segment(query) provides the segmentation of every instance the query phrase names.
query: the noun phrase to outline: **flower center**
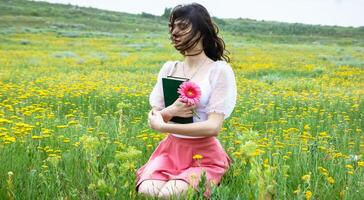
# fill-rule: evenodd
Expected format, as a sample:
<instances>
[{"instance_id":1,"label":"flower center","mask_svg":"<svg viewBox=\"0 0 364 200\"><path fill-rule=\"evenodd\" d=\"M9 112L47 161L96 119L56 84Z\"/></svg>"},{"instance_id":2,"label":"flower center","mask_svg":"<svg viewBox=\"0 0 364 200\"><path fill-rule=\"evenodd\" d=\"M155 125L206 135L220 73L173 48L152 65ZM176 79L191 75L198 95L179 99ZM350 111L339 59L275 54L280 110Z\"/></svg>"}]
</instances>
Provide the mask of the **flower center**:
<instances>
[{"instance_id":1,"label":"flower center","mask_svg":"<svg viewBox=\"0 0 364 200\"><path fill-rule=\"evenodd\" d=\"M192 90L188 90L187 92L187 96L190 97L192 97L194 94Z\"/></svg>"}]
</instances>

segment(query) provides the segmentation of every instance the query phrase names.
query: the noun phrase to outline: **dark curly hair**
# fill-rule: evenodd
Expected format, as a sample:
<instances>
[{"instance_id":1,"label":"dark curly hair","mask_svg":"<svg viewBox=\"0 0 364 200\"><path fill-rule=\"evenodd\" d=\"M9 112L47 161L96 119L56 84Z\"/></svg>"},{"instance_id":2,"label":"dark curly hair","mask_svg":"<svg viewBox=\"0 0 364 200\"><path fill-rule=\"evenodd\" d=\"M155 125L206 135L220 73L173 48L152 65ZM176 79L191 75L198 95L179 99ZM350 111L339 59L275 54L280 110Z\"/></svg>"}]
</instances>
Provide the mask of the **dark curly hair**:
<instances>
[{"instance_id":1,"label":"dark curly hair","mask_svg":"<svg viewBox=\"0 0 364 200\"><path fill-rule=\"evenodd\" d=\"M176 21L180 21L186 24L191 24L192 26L191 30L187 34L191 32L190 36L182 43L174 47L182 54L186 56L185 51L197 45L198 41L202 38L202 42L203 48L200 52L193 55L197 55L204 51L207 56L211 59L215 61L224 59L226 62L230 62L230 58L226 55L230 52L225 49L225 44L223 40L218 36L219 30L218 26L213 22L206 8L201 5L197 3L193 3L185 5L178 5L172 9L169 19L170 35L171 33L170 39L173 40L173 36L172 34L174 27ZM197 35L199 37L194 37Z\"/></svg>"}]
</instances>

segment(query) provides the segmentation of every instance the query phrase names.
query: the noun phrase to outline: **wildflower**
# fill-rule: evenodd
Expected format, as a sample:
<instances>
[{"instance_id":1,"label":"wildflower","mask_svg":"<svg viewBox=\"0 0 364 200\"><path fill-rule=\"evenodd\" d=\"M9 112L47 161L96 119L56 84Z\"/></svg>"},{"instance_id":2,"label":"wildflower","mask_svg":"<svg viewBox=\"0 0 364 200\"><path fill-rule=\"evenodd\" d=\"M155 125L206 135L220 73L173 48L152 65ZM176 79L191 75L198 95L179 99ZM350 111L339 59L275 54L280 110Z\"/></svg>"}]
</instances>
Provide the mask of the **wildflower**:
<instances>
[{"instance_id":1,"label":"wildflower","mask_svg":"<svg viewBox=\"0 0 364 200\"><path fill-rule=\"evenodd\" d=\"M234 152L231 154L236 157L238 157L242 155L242 153L238 151Z\"/></svg>"},{"instance_id":2,"label":"wildflower","mask_svg":"<svg viewBox=\"0 0 364 200\"><path fill-rule=\"evenodd\" d=\"M33 137L32 135L32 139L36 139L34 140L38 139L42 139L43 137L38 135L34 135Z\"/></svg>"},{"instance_id":3,"label":"wildflower","mask_svg":"<svg viewBox=\"0 0 364 200\"><path fill-rule=\"evenodd\" d=\"M70 121L68 123L69 127L70 126L78 124L78 122L74 120Z\"/></svg>"},{"instance_id":4,"label":"wildflower","mask_svg":"<svg viewBox=\"0 0 364 200\"><path fill-rule=\"evenodd\" d=\"M234 144L238 145L241 144L241 141L237 140L236 141L235 139Z\"/></svg>"},{"instance_id":5,"label":"wildflower","mask_svg":"<svg viewBox=\"0 0 364 200\"><path fill-rule=\"evenodd\" d=\"M343 154L341 153L335 153L334 156L334 158L338 158L343 157Z\"/></svg>"},{"instance_id":6,"label":"wildflower","mask_svg":"<svg viewBox=\"0 0 364 200\"><path fill-rule=\"evenodd\" d=\"M271 165L269 165L269 160L266 158L263 163L263 165L266 169L267 168Z\"/></svg>"},{"instance_id":7,"label":"wildflower","mask_svg":"<svg viewBox=\"0 0 364 200\"><path fill-rule=\"evenodd\" d=\"M353 169L353 166L348 164L349 165L345 165L346 168L349 169Z\"/></svg>"},{"instance_id":8,"label":"wildflower","mask_svg":"<svg viewBox=\"0 0 364 200\"><path fill-rule=\"evenodd\" d=\"M301 177L302 180L306 182L310 182L311 172L308 173L310 174L307 174Z\"/></svg>"},{"instance_id":9,"label":"wildflower","mask_svg":"<svg viewBox=\"0 0 364 200\"><path fill-rule=\"evenodd\" d=\"M178 89L178 91L177 91L180 95L179 97L180 101L185 103L190 106L193 105L197 105L200 100L201 95L201 91L198 85L192 82L188 81L187 82L183 82ZM193 112L198 118L200 118L194 110Z\"/></svg>"},{"instance_id":10,"label":"wildflower","mask_svg":"<svg viewBox=\"0 0 364 200\"><path fill-rule=\"evenodd\" d=\"M301 191L299 187L297 189L292 192L295 194L299 194Z\"/></svg>"},{"instance_id":11,"label":"wildflower","mask_svg":"<svg viewBox=\"0 0 364 200\"><path fill-rule=\"evenodd\" d=\"M79 146L81 142L78 141L73 144L73 145L77 147Z\"/></svg>"},{"instance_id":12,"label":"wildflower","mask_svg":"<svg viewBox=\"0 0 364 200\"><path fill-rule=\"evenodd\" d=\"M339 194L340 198L343 199L345 194L345 190L342 190Z\"/></svg>"},{"instance_id":13,"label":"wildflower","mask_svg":"<svg viewBox=\"0 0 364 200\"><path fill-rule=\"evenodd\" d=\"M329 176L329 174L328 170L322 167L318 167L319 170L321 174L323 174L325 176Z\"/></svg>"},{"instance_id":14,"label":"wildflower","mask_svg":"<svg viewBox=\"0 0 364 200\"><path fill-rule=\"evenodd\" d=\"M1 125L5 124L9 124L13 122L12 121L7 119L1 118L0 119L0 123Z\"/></svg>"},{"instance_id":15,"label":"wildflower","mask_svg":"<svg viewBox=\"0 0 364 200\"><path fill-rule=\"evenodd\" d=\"M41 167L43 168L41 169L48 170L49 166L48 168L48 165L43 164Z\"/></svg>"},{"instance_id":16,"label":"wildflower","mask_svg":"<svg viewBox=\"0 0 364 200\"><path fill-rule=\"evenodd\" d=\"M305 192L305 197L307 200L311 199L312 195L312 192L309 190Z\"/></svg>"},{"instance_id":17,"label":"wildflower","mask_svg":"<svg viewBox=\"0 0 364 200\"><path fill-rule=\"evenodd\" d=\"M67 126L69 125L57 125L56 127L60 129L65 128L69 127Z\"/></svg>"},{"instance_id":18,"label":"wildflower","mask_svg":"<svg viewBox=\"0 0 364 200\"><path fill-rule=\"evenodd\" d=\"M195 154L193 157L194 160L198 160L203 158L203 156L199 154Z\"/></svg>"},{"instance_id":19,"label":"wildflower","mask_svg":"<svg viewBox=\"0 0 364 200\"><path fill-rule=\"evenodd\" d=\"M331 184L334 184L335 182L334 178L330 176L331 177L327 177L327 181Z\"/></svg>"},{"instance_id":20,"label":"wildflower","mask_svg":"<svg viewBox=\"0 0 364 200\"><path fill-rule=\"evenodd\" d=\"M325 130L324 132L320 132L319 135L319 136L324 138L329 137L327 132Z\"/></svg>"},{"instance_id":21,"label":"wildflower","mask_svg":"<svg viewBox=\"0 0 364 200\"><path fill-rule=\"evenodd\" d=\"M358 161L358 163L357 163L359 167L364 167L364 161Z\"/></svg>"},{"instance_id":22,"label":"wildflower","mask_svg":"<svg viewBox=\"0 0 364 200\"><path fill-rule=\"evenodd\" d=\"M181 98L183 102L187 103L189 105L194 105L198 103L200 99L201 93L201 91L198 85L192 82L188 81L183 83L182 83L178 89L178 93L180 94L180 98Z\"/></svg>"}]
</instances>

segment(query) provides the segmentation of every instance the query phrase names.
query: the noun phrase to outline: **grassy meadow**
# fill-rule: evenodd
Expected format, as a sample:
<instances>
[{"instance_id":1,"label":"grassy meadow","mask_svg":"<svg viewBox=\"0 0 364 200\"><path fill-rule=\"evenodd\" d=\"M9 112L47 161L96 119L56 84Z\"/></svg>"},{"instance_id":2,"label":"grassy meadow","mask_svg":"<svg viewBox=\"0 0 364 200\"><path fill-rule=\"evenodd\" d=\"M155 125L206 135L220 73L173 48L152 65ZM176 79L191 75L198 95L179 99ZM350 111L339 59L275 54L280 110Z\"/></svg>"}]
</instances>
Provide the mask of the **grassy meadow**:
<instances>
[{"instance_id":1,"label":"grassy meadow","mask_svg":"<svg viewBox=\"0 0 364 200\"><path fill-rule=\"evenodd\" d=\"M157 73L165 61L184 59L170 44L166 19L146 14L134 15L61 5L23 1L8 1L0 0L0 199L145 199L135 193L135 170L146 162L153 151L166 134L155 132L147 126L147 114L150 109L148 97L156 81ZM243 33L247 26L239 25L239 21L216 19L221 25L221 35L225 41L231 57L238 88L238 101L232 116L224 122L224 126L218 137L234 163L223 178L220 186L214 189L212 199L341 199L354 200L364 199L364 136L363 132L364 90L364 44L363 29L336 27L332 34L329 27L299 25L319 31L313 35L305 32L268 34L256 32ZM262 27L271 26L281 30L294 25L265 22L252 22ZM201 194L191 193L188 199L203 199Z\"/></svg>"}]
</instances>

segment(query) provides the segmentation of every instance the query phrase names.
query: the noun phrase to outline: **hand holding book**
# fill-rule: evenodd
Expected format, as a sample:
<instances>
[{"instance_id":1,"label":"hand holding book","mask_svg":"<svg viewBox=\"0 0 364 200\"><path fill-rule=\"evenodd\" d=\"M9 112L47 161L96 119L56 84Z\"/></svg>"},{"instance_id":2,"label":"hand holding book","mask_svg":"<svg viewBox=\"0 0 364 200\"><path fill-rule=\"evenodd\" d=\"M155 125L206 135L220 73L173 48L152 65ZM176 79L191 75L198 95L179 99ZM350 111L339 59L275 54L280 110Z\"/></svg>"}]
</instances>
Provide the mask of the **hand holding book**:
<instances>
[{"instance_id":1,"label":"hand holding book","mask_svg":"<svg viewBox=\"0 0 364 200\"><path fill-rule=\"evenodd\" d=\"M191 117L193 114L193 109L195 109L196 105L190 105L190 106L183 102L184 101L180 98L178 98L174 103L168 106L164 109L167 114L172 117L175 116L185 118Z\"/></svg>"}]
</instances>

